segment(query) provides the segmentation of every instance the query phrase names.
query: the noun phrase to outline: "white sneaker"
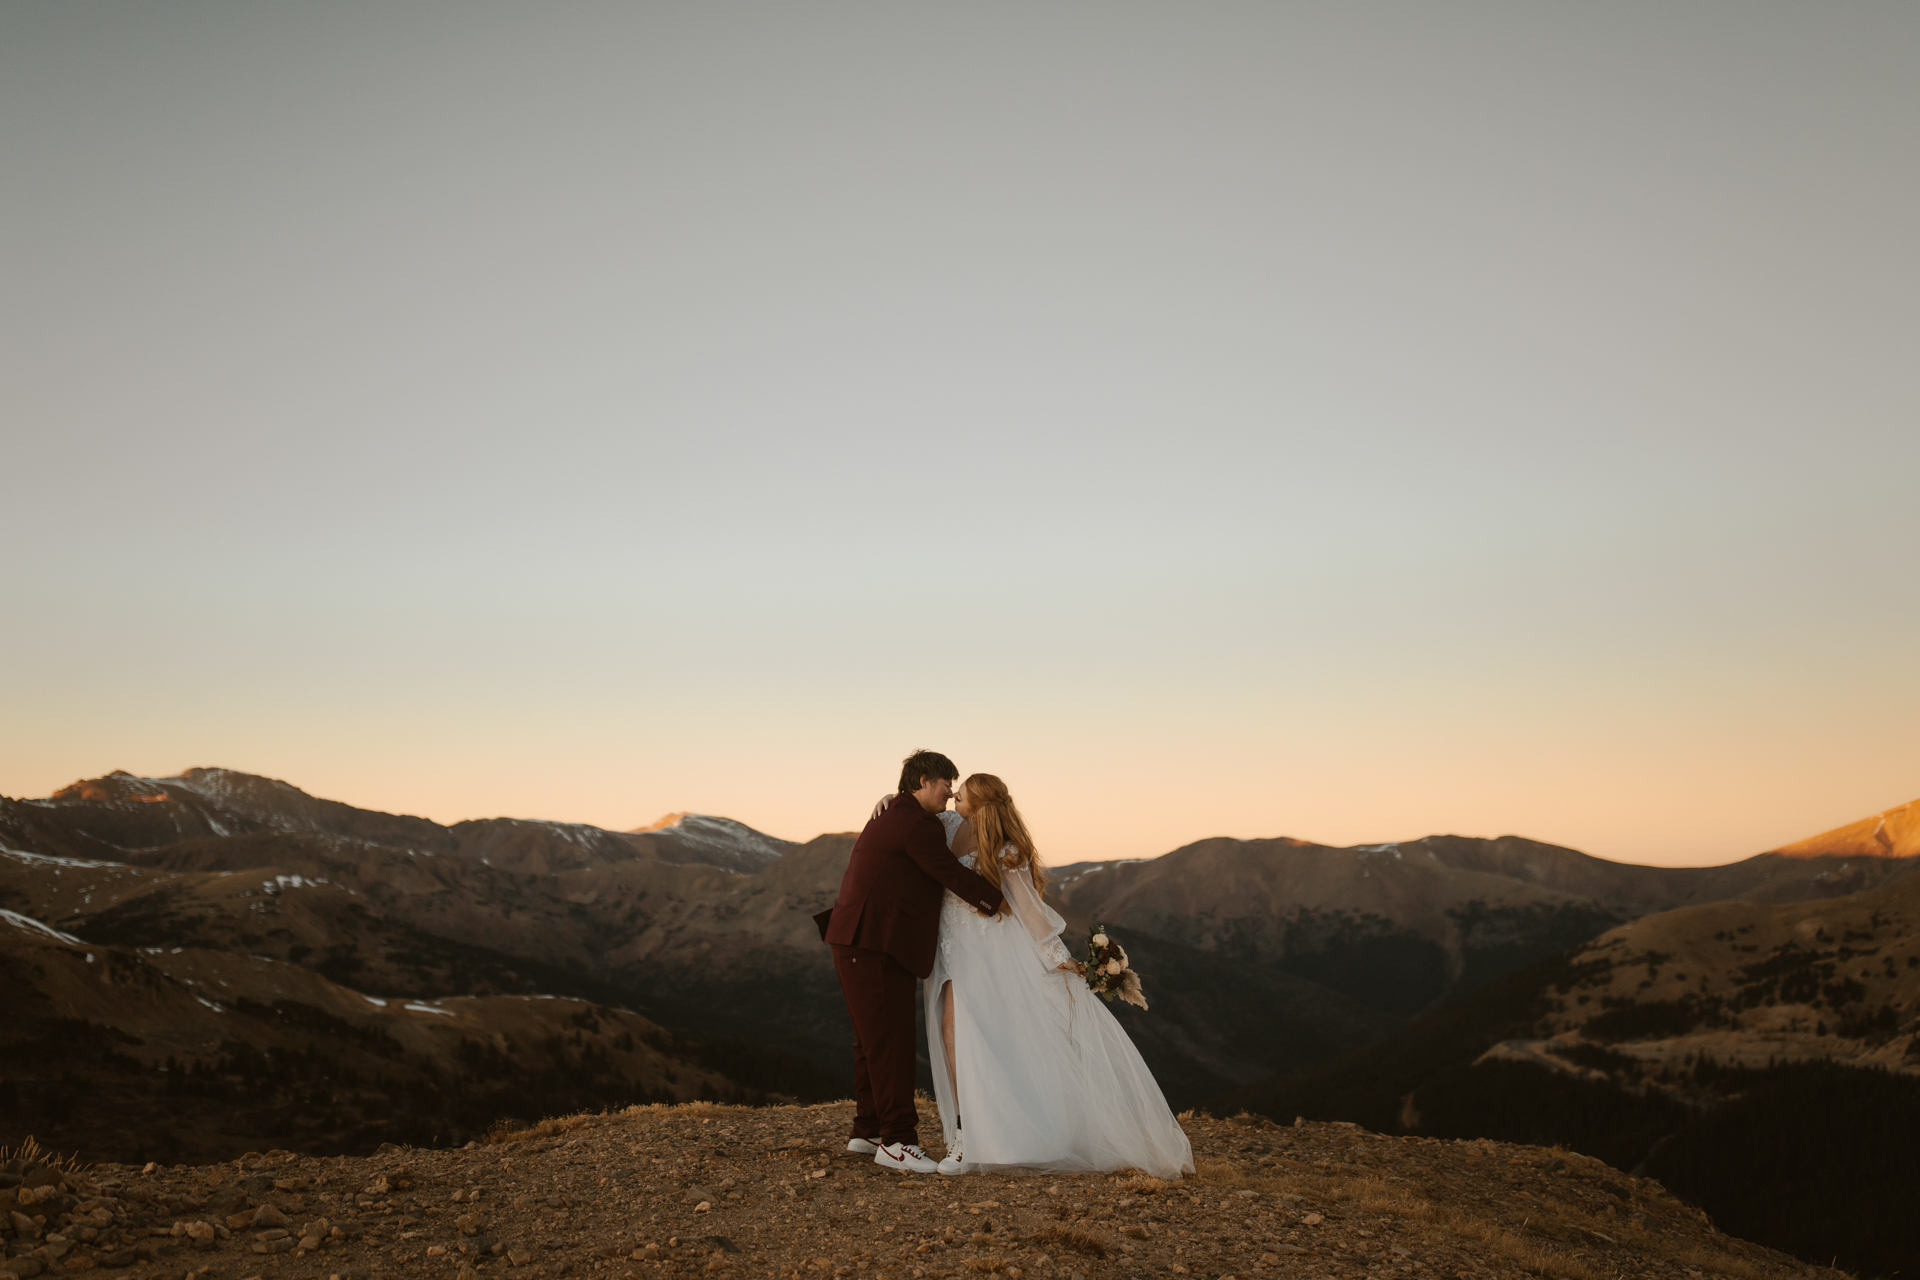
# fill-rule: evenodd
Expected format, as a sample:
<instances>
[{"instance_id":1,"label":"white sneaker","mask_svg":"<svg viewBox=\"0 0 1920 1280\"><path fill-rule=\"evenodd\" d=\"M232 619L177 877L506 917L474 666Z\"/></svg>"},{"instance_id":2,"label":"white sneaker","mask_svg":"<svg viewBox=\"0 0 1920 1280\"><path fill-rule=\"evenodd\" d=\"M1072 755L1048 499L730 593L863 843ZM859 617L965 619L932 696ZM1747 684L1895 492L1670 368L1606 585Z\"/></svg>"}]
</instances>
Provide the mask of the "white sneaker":
<instances>
[{"instance_id":1,"label":"white sneaker","mask_svg":"<svg viewBox=\"0 0 1920 1280\"><path fill-rule=\"evenodd\" d=\"M965 1173L967 1168L963 1152L963 1134L956 1132L955 1139L944 1158L940 1161L937 1167L939 1173L946 1175L957 1175Z\"/></svg>"},{"instance_id":2,"label":"white sneaker","mask_svg":"<svg viewBox=\"0 0 1920 1280\"><path fill-rule=\"evenodd\" d=\"M939 1166L928 1157L919 1146L905 1143L882 1144L876 1151L873 1161L881 1167L898 1172L933 1173Z\"/></svg>"},{"instance_id":3,"label":"white sneaker","mask_svg":"<svg viewBox=\"0 0 1920 1280\"><path fill-rule=\"evenodd\" d=\"M871 1141L857 1137L849 1139L846 1148L848 1152L861 1155L871 1155L879 1150L878 1145Z\"/></svg>"}]
</instances>

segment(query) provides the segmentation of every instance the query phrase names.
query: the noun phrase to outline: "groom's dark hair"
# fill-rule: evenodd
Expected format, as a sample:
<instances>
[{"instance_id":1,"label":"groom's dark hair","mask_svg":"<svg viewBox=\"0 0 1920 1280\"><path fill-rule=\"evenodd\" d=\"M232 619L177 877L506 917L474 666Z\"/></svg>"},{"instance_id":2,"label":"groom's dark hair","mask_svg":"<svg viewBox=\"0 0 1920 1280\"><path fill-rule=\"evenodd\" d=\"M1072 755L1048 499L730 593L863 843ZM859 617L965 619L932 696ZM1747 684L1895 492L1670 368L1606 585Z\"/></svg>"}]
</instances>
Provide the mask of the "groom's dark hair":
<instances>
[{"instance_id":1,"label":"groom's dark hair","mask_svg":"<svg viewBox=\"0 0 1920 1280\"><path fill-rule=\"evenodd\" d=\"M927 777L951 780L958 780L958 771L952 761L941 753L925 750L918 750L904 760L898 790L902 795L918 791Z\"/></svg>"}]
</instances>

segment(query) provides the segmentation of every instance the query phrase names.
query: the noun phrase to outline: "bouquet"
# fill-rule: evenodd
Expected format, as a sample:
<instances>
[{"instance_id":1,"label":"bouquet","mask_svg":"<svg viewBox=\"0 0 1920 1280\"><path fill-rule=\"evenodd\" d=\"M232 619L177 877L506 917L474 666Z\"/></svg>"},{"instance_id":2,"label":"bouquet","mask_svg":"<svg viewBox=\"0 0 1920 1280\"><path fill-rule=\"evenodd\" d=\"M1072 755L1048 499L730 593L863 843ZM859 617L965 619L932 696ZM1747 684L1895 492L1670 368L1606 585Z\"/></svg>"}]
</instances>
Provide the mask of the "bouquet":
<instances>
[{"instance_id":1,"label":"bouquet","mask_svg":"<svg viewBox=\"0 0 1920 1280\"><path fill-rule=\"evenodd\" d=\"M1110 937L1104 925L1095 923L1089 937L1083 973L1090 990L1110 1003L1116 998L1144 1009L1148 1006L1143 994L1138 974L1131 968L1125 950Z\"/></svg>"}]
</instances>

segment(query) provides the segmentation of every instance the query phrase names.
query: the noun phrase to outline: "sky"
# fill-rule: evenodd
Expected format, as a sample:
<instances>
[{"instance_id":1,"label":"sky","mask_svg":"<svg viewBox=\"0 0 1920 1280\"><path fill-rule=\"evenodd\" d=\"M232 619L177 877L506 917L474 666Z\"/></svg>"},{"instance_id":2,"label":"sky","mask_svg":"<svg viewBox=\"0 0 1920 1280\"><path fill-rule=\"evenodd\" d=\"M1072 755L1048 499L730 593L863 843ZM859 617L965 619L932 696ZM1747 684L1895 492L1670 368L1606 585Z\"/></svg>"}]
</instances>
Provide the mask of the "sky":
<instances>
[{"instance_id":1,"label":"sky","mask_svg":"<svg viewBox=\"0 0 1920 1280\"><path fill-rule=\"evenodd\" d=\"M1920 797L1920 236L1920 5L1880 4L580 3L0 3L0 794L38 797L81 777L219 766L279 777L324 797L442 820L513 815L631 828L678 809L727 815L791 840L856 828L912 748L1005 778L1049 861L1151 856L1211 835L1376 843L1436 833L1519 834L1626 861L1689 865L1734 860Z\"/></svg>"}]
</instances>

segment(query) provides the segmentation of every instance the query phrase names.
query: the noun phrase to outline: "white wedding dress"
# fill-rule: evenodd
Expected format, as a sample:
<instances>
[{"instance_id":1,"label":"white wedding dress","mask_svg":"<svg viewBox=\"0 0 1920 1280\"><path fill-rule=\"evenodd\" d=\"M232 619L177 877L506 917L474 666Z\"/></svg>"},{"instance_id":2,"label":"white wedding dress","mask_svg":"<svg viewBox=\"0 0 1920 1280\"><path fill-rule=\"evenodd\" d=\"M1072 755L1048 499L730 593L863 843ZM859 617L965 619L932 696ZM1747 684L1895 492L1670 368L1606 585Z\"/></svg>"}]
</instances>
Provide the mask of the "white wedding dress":
<instances>
[{"instance_id":1,"label":"white wedding dress","mask_svg":"<svg viewBox=\"0 0 1920 1280\"><path fill-rule=\"evenodd\" d=\"M1002 886L1013 915L985 918L949 891L944 898L934 967L924 987L930 1058L945 1141L950 1149L963 1130L963 1158L970 1169L1087 1172L1135 1168L1159 1178L1174 1178L1193 1170L1191 1147L1141 1056L1110 1010L1077 973L1056 968L1072 958L1059 938L1065 922L1045 904L1026 869L1008 870ZM956 1096L947 1077L939 992L949 980L953 984ZM947 810L940 814L950 846L961 817ZM960 860L971 868L976 858L971 853Z\"/></svg>"}]
</instances>

